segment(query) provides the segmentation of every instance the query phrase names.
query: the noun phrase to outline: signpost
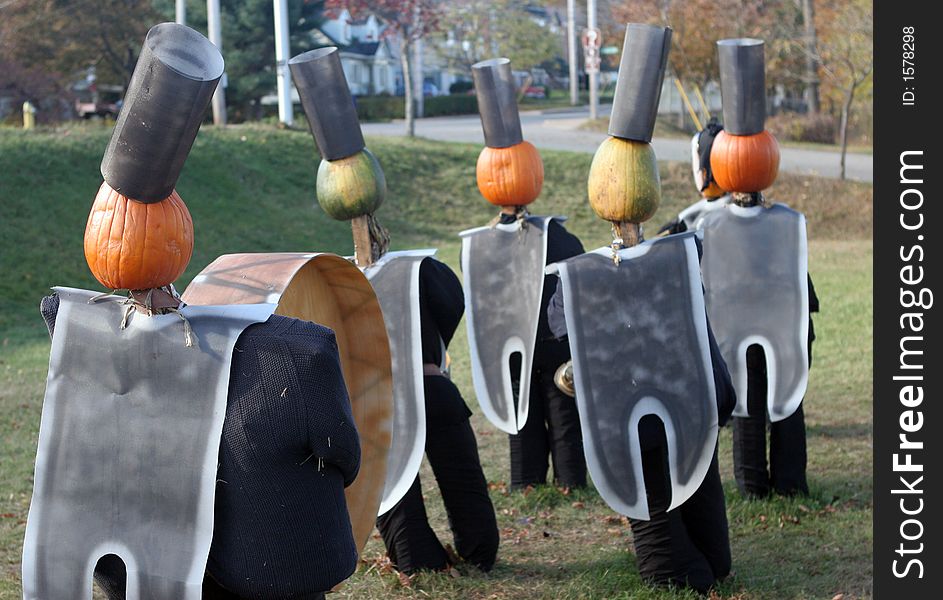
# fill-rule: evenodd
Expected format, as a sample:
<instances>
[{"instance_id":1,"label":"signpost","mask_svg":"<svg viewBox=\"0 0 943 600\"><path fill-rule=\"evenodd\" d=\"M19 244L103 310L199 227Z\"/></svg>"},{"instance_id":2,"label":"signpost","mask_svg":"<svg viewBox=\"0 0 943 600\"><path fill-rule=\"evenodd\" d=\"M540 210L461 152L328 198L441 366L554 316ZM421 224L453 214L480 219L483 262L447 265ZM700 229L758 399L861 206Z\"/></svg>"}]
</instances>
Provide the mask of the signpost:
<instances>
[{"instance_id":1,"label":"signpost","mask_svg":"<svg viewBox=\"0 0 943 600\"><path fill-rule=\"evenodd\" d=\"M598 75L601 61L600 50L602 40L600 30L592 25L583 30L581 38L584 54L584 69L589 77L590 99L590 118L594 120L598 115ZM594 25L595 19L594 9L590 14L592 18L590 19Z\"/></svg>"},{"instance_id":2,"label":"signpost","mask_svg":"<svg viewBox=\"0 0 943 600\"><path fill-rule=\"evenodd\" d=\"M591 29L587 28L582 33L581 39L583 47L584 55L585 73L598 73L601 60L600 56L601 38L601 32L595 28Z\"/></svg>"}]
</instances>

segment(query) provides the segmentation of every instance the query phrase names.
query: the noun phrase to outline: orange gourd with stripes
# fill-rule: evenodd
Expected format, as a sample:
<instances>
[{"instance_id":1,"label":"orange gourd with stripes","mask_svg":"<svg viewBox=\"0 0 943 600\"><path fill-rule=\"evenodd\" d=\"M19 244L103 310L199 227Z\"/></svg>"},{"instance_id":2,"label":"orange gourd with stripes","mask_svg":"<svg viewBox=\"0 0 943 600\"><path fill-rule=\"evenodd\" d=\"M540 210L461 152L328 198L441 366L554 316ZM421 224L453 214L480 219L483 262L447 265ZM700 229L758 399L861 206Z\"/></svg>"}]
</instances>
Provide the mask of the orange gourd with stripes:
<instances>
[{"instance_id":1,"label":"orange gourd with stripes","mask_svg":"<svg viewBox=\"0 0 943 600\"><path fill-rule=\"evenodd\" d=\"M95 278L107 288L137 290L155 288L171 284L183 273L192 255L193 247L193 224L188 209L175 190L165 199L155 203L143 203L127 198L103 183L93 203L85 231L84 250L87 262Z\"/></svg>"},{"instance_id":2,"label":"orange gourd with stripes","mask_svg":"<svg viewBox=\"0 0 943 600\"><path fill-rule=\"evenodd\" d=\"M780 154L778 144L774 136L767 131L752 135L732 135L722 130L714 140L710 156L711 168L716 182L723 190L746 193L762 191L772 185L778 173Z\"/></svg>"},{"instance_id":3,"label":"orange gourd with stripes","mask_svg":"<svg viewBox=\"0 0 943 600\"><path fill-rule=\"evenodd\" d=\"M515 145L503 148L484 147L478 158L476 172L479 191L490 203L500 206L521 206L533 202L541 192L544 175L543 164L539 152L530 142L523 141Z\"/></svg>"}]
</instances>

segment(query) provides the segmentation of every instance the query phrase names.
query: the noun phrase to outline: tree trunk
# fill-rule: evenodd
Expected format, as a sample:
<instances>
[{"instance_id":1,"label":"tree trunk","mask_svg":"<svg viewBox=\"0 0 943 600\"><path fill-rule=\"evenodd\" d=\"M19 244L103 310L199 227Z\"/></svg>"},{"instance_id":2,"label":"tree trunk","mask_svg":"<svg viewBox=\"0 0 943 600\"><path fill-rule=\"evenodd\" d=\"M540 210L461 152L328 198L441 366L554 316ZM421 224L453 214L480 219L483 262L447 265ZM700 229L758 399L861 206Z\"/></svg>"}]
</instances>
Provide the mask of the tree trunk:
<instances>
[{"instance_id":1,"label":"tree trunk","mask_svg":"<svg viewBox=\"0 0 943 600\"><path fill-rule=\"evenodd\" d=\"M814 0L802 0L802 7L804 26L804 40L806 53L805 68L805 83L804 98L810 114L818 114L821 109L820 102L818 69L819 63L817 49L817 37L814 19L815 12L814 5Z\"/></svg>"},{"instance_id":2,"label":"tree trunk","mask_svg":"<svg viewBox=\"0 0 943 600\"><path fill-rule=\"evenodd\" d=\"M407 135L410 137L415 137L415 128L413 98L411 67L411 46L408 36L404 33L400 44L401 64L403 72L404 95L405 114Z\"/></svg>"},{"instance_id":3,"label":"tree trunk","mask_svg":"<svg viewBox=\"0 0 943 600\"><path fill-rule=\"evenodd\" d=\"M841 148L840 173L840 179L844 180L846 176L847 132L851 106L857 84L853 82L848 89L845 100L842 106L841 121L840 126Z\"/></svg>"}]
</instances>

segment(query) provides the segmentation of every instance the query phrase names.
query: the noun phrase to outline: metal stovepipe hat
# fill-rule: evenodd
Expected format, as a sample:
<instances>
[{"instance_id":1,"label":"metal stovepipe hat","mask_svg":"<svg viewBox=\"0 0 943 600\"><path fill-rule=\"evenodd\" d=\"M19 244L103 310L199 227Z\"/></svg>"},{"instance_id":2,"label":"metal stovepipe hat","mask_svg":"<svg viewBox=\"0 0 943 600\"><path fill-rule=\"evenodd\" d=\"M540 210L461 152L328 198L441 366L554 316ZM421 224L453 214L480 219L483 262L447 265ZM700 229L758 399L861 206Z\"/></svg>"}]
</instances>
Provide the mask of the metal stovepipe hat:
<instances>
[{"instance_id":1,"label":"metal stovepipe hat","mask_svg":"<svg viewBox=\"0 0 943 600\"><path fill-rule=\"evenodd\" d=\"M668 27L631 23L627 25L608 133L612 136L647 143L652 139L671 41L672 29Z\"/></svg>"},{"instance_id":2,"label":"metal stovepipe hat","mask_svg":"<svg viewBox=\"0 0 943 600\"><path fill-rule=\"evenodd\" d=\"M486 145L495 148L510 147L523 141L521 126L516 97L516 89L509 58L496 58L479 62L472 66L472 70L478 105Z\"/></svg>"},{"instance_id":3,"label":"metal stovepipe hat","mask_svg":"<svg viewBox=\"0 0 943 600\"><path fill-rule=\"evenodd\" d=\"M171 194L197 134L210 101L224 70L224 60L217 47L194 29L175 23L162 23L151 28L146 37L123 102L114 131L101 163L101 172L107 184L124 196L146 203L159 202Z\"/></svg>"},{"instance_id":4,"label":"metal stovepipe hat","mask_svg":"<svg viewBox=\"0 0 943 600\"><path fill-rule=\"evenodd\" d=\"M762 132L765 128L766 105L765 67L764 44L763 40L748 38L738 38L717 41L724 122L725 132L735 135L752 135Z\"/></svg>"},{"instance_id":5,"label":"metal stovepipe hat","mask_svg":"<svg viewBox=\"0 0 943 600\"><path fill-rule=\"evenodd\" d=\"M328 160L335 160L351 156L363 149L365 145L356 109L343 69L338 48L326 47L309 51L289 59L289 67L312 133L322 158Z\"/></svg>"}]
</instances>

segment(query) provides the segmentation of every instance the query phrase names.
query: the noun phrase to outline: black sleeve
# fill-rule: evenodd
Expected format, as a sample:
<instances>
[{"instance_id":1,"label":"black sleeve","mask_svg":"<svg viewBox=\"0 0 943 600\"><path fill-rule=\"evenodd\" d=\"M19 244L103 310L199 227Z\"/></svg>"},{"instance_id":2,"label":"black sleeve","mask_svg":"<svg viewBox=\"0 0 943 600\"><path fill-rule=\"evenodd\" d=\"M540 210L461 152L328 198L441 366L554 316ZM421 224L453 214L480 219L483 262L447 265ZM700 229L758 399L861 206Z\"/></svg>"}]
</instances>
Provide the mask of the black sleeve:
<instances>
[{"instance_id":1,"label":"black sleeve","mask_svg":"<svg viewBox=\"0 0 943 600\"><path fill-rule=\"evenodd\" d=\"M40 304L40 310L48 331L50 338L54 336L55 324L60 300L58 294L54 293L50 295L43 297Z\"/></svg>"},{"instance_id":2,"label":"black sleeve","mask_svg":"<svg viewBox=\"0 0 943 600\"><path fill-rule=\"evenodd\" d=\"M687 224L679 218L675 218L661 226L656 234L668 233L667 234L671 235L687 231Z\"/></svg>"},{"instance_id":3,"label":"black sleeve","mask_svg":"<svg viewBox=\"0 0 943 600\"><path fill-rule=\"evenodd\" d=\"M810 313L815 312L819 312L819 300L815 290L811 275L807 275L808 279L809 308Z\"/></svg>"},{"instance_id":4,"label":"black sleeve","mask_svg":"<svg viewBox=\"0 0 943 600\"><path fill-rule=\"evenodd\" d=\"M464 295L460 281L453 271L445 264L432 258L427 258L421 262L419 277L422 350L424 363L440 364L442 359L439 338L448 346L461 320L464 310Z\"/></svg>"},{"instance_id":5,"label":"black sleeve","mask_svg":"<svg viewBox=\"0 0 943 600\"><path fill-rule=\"evenodd\" d=\"M567 230L559 221L552 220L548 223L547 236L547 257L546 264L550 264L583 254L585 250L579 239ZM559 277L555 275L545 275L538 324L537 337L538 343L552 338L561 338L556 333L550 323L550 308L552 297L559 286ZM559 320L563 319L562 310L559 315ZM562 308L562 294L559 302ZM565 322L563 335L565 336Z\"/></svg>"},{"instance_id":6,"label":"black sleeve","mask_svg":"<svg viewBox=\"0 0 943 600\"><path fill-rule=\"evenodd\" d=\"M721 427L727 423L736 405L736 393L731 380L727 366L722 356L708 319L707 325L712 367L715 389L719 423Z\"/></svg>"},{"instance_id":7,"label":"black sleeve","mask_svg":"<svg viewBox=\"0 0 943 600\"><path fill-rule=\"evenodd\" d=\"M306 402L305 411L307 418L308 445L312 453L340 470L343 475L345 487L351 485L359 472L361 456L360 440L352 413L350 400L343 376L338 350L333 332L323 335L323 341L305 346L304 353L293 353L299 377L299 383L303 386L305 399L318 400Z\"/></svg>"},{"instance_id":8,"label":"black sleeve","mask_svg":"<svg viewBox=\"0 0 943 600\"><path fill-rule=\"evenodd\" d=\"M547 318L549 327L553 335L557 339L561 339L567 336L567 328L564 311L564 303L562 287L562 283L558 279L555 290L550 299L547 309Z\"/></svg>"},{"instance_id":9,"label":"black sleeve","mask_svg":"<svg viewBox=\"0 0 943 600\"><path fill-rule=\"evenodd\" d=\"M578 237L566 230L564 226L557 220L550 220L548 224L547 235L547 242L548 246L547 255L547 264L567 259L585 253L584 247Z\"/></svg>"}]
</instances>

